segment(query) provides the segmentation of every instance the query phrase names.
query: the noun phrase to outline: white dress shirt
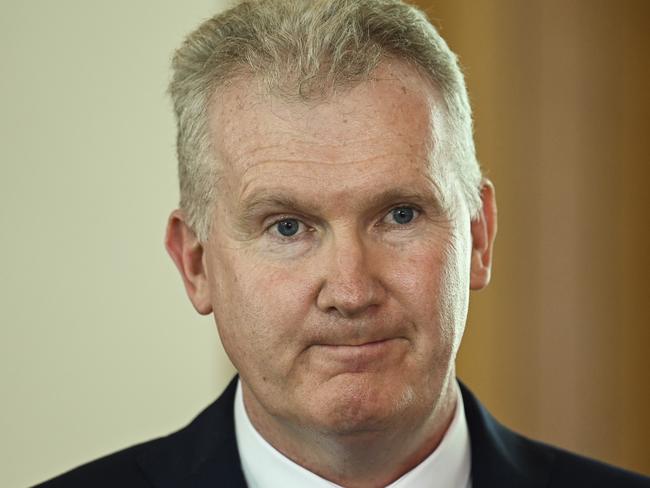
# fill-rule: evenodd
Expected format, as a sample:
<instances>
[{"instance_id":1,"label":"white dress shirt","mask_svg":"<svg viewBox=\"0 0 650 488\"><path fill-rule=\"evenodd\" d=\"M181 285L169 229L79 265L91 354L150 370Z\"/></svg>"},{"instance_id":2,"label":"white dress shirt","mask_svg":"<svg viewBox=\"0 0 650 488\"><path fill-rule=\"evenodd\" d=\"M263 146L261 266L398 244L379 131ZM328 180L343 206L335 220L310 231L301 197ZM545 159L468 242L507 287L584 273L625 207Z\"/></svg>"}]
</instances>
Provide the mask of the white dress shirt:
<instances>
[{"instance_id":1,"label":"white dress shirt","mask_svg":"<svg viewBox=\"0 0 650 488\"><path fill-rule=\"evenodd\" d=\"M240 382L238 382L234 407L235 427L237 443L243 471L247 483L250 488L331 488L340 486L319 476L297 464L272 447L254 428L245 410ZM470 441L466 421L462 396L456 382L457 404L452 422L439 445L427 458L390 485L386 488L471 488L470 470L471 464Z\"/></svg>"}]
</instances>

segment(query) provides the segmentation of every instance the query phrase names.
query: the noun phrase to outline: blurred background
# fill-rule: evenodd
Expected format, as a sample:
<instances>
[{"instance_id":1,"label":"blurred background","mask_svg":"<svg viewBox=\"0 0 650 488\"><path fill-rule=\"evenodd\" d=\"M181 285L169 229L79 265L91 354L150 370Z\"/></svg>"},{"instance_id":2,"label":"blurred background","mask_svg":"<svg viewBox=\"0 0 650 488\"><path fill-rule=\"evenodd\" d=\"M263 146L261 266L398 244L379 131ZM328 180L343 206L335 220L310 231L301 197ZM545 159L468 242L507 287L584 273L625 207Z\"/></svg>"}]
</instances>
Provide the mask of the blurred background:
<instances>
[{"instance_id":1,"label":"blurred background","mask_svg":"<svg viewBox=\"0 0 650 488\"><path fill-rule=\"evenodd\" d=\"M187 32L228 3L211 0L114 2L0 0L0 56L2 60L0 130L0 392L0 487L25 487L116 449L178 429L217 396L234 372L219 344L213 320L195 313L161 241L168 212L177 204L174 120L165 92L171 54ZM650 3L641 0L438 0L415 2L429 13L463 64L475 112L478 153L487 174L496 184L500 216L493 282L487 290L473 295L467 332L459 361L459 375L502 422L525 434L650 475L650 294L649 95Z\"/></svg>"}]
</instances>

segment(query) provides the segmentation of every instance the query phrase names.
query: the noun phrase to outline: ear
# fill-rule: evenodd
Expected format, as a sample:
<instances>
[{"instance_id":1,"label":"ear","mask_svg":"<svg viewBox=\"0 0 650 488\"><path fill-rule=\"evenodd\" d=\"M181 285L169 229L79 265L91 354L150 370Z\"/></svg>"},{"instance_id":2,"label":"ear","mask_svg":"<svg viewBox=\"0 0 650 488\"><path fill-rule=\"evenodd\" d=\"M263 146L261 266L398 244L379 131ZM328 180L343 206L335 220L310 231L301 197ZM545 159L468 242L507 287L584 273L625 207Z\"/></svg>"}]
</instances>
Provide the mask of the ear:
<instances>
[{"instance_id":1,"label":"ear","mask_svg":"<svg viewBox=\"0 0 650 488\"><path fill-rule=\"evenodd\" d=\"M472 247L470 278L470 289L475 290L480 290L487 286L490 280L492 261L492 252L497 229L497 213L494 184L487 179L483 179L481 186L481 194L482 206L479 213L471 223Z\"/></svg>"},{"instance_id":2,"label":"ear","mask_svg":"<svg viewBox=\"0 0 650 488\"><path fill-rule=\"evenodd\" d=\"M204 249L193 230L189 226L182 211L177 209L172 212L168 220L165 238L165 246L181 275L187 293L194 307L198 313L205 315L212 312L212 305L210 299L210 293L205 264L203 259Z\"/></svg>"}]
</instances>

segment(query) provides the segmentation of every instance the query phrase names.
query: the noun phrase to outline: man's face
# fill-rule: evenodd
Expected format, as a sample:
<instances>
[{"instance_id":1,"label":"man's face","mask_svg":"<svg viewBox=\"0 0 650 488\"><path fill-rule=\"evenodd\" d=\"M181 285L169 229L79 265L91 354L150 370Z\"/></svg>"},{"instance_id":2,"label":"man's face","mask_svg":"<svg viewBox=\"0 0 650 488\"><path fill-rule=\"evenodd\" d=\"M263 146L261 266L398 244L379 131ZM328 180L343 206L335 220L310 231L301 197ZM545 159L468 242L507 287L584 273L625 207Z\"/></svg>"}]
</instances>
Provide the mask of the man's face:
<instances>
[{"instance_id":1,"label":"man's face","mask_svg":"<svg viewBox=\"0 0 650 488\"><path fill-rule=\"evenodd\" d=\"M207 293L225 349L240 374L247 407L255 422L270 418L288 425L342 434L383 428L395 424L426 421L454 374L454 360L464 328L469 294L472 245L469 214L448 161L436 156L444 138L443 110L436 91L410 68L398 63L380 65L373 80L309 106L260 95L254 82L239 82L221 92L211 114L213 142L223 166L211 233L201 260L206 271Z\"/></svg>"}]
</instances>

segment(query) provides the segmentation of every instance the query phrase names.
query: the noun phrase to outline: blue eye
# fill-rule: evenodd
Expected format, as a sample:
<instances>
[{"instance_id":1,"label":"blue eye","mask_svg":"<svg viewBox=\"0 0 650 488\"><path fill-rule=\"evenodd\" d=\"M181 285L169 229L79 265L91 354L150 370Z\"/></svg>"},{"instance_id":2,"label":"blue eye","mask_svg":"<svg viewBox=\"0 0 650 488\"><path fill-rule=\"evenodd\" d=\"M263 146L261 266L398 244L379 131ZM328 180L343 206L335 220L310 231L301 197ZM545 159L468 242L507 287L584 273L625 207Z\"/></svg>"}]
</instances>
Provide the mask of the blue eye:
<instances>
[{"instance_id":1,"label":"blue eye","mask_svg":"<svg viewBox=\"0 0 650 488\"><path fill-rule=\"evenodd\" d=\"M291 237L295 235L299 230L300 222L296 219L285 219L277 222L276 227L279 233L283 236L287 237Z\"/></svg>"},{"instance_id":2,"label":"blue eye","mask_svg":"<svg viewBox=\"0 0 650 488\"><path fill-rule=\"evenodd\" d=\"M415 210L410 207L398 207L392 210L391 209L391 214L394 221L399 224L404 225L410 223L414 219L415 215Z\"/></svg>"}]
</instances>

